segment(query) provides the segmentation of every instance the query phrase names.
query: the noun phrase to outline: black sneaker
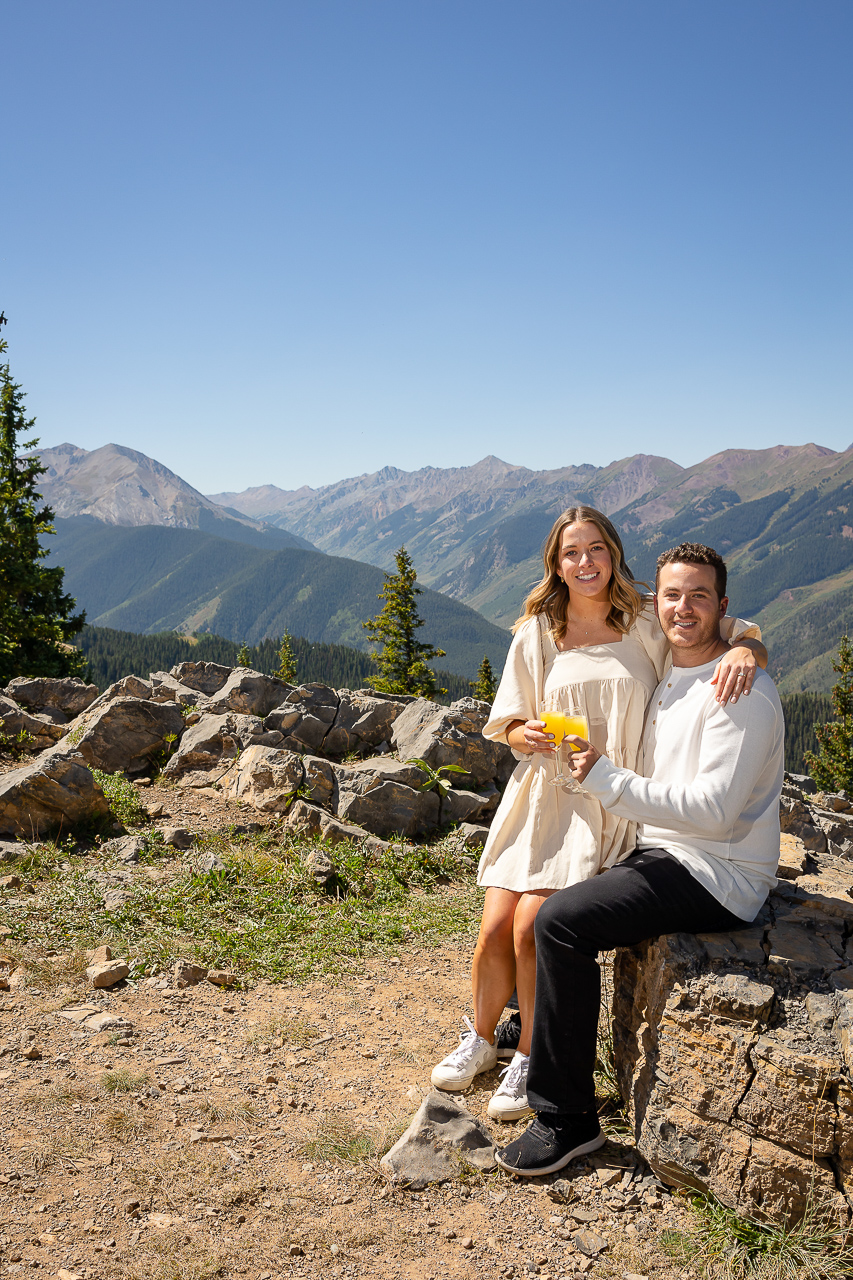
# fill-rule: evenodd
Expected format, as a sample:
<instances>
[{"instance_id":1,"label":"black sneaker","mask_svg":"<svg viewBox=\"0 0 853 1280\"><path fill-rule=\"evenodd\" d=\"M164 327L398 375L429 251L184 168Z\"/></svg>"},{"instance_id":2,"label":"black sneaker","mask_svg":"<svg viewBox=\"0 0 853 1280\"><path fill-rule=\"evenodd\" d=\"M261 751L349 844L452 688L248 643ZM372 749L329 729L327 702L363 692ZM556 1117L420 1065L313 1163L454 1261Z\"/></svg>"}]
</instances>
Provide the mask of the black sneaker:
<instances>
[{"instance_id":1,"label":"black sneaker","mask_svg":"<svg viewBox=\"0 0 853 1280\"><path fill-rule=\"evenodd\" d=\"M534 1118L522 1136L496 1154L497 1163L507 1171L523 1177L542 1176L562 1169L574 1159L597 1149L607 1141L594 1111L576 1114L541 1113Z\"/></svg>"},{"instance_id":2,"label":"black sneaker","mask_svg":"<svg viewBox=\"0 0 853 1280\"><path fill-rule=\"evenodd\" d=\"M519 1012L511 1014L510 1018L498 1025L495 1034L495 1040L498 1058L504 1060L512 1060L517 1050L521 1033L521 1017Z\"/></svg>"}]
</instances>

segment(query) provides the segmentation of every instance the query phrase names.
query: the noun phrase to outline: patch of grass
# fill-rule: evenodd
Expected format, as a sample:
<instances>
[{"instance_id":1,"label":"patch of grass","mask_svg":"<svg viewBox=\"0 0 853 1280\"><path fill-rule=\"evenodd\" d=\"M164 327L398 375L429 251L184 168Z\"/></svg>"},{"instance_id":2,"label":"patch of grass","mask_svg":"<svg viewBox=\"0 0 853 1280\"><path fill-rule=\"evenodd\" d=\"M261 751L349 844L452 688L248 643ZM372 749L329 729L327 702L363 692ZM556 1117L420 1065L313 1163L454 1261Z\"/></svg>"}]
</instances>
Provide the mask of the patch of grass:
<instances>
[{"instance_id":1,"label":"patch of grass","mask_svg":"<svg viewBox=\"0 0 853 1280\"><path fill-rule=\"evenodd\" d=\"M288 1045L298 1049L305 1048L315 1039L321 1035L321 1029L308 1019L292 1015L276 1015L250 1030L246 1036L245 1043L250 1046L265 1044L278 1048Z\"/></svg>"},{"instance_id":2,"label":"patch of grass","mask_svg":"<svg viewBox=\"0 0 853 1280\"><path fill-rule=\"evenodd\" d=\"M199 963L276 981L351 971L365 956L398 951L406 942L439 943L449 936L474 933L483 903L470 871L459 863L449 839L431 847L401 843L378 856L355 844L339 844L331 851L339 874L333 894L318 886L304 862L315 843L289 834L263 833L248 837L213 834L203 840L203 851L217 852L227 863L225 871L199 873L178 862L173 877L156 882L136 880L130 900L110 913L104 909L99 886L90 876L91 859L64 859L32 900L16 899L7 912L16 938L36 948L87 949L105 942L117 954L134 956L142 967L166 969L177 956L190 955Z\"/></svg>"},{"instance_id":3,"label":"patch of grass","mask_svg":"<svg viewBox=\"0 0 853 1280\"><path fill-rule=\"evenodd\" d=\"M91 1152L92 1145L90 1141L74 1134L48 1134L32 1143L24 1144L21 1148L21 1154L38 1173L57 1165L67 1170L76 1169L76 1160L86 1156Z\"/></svg>"},{"instance_id":4,"label":"patch of grass","mask_svg":"<svg viewBox=\"0 0 853 1280\"><path fill-rule=\"evenodd\" d=\"M47 955L31 949L14 957L26 975L29 984L53 992L63 989L67 989L82 985L88 961L84 952L76 949L69 954Z\"/></svg>"},{"instance_id":5,"label":"patch of grass","mask_svg":"<svg viewBox=\"0 0 853 1280\"><path fill-rule=\"evenodd\" d=\"M694 1215L693 1259L704 1264L706 1275L724 1280L848 1280L853 1272L853 1236L829 1207L810 1203L802 1219L793 1226L764 1223L742 1217L713 1197L705 1195L691 1195L690 1202Z\"/></svg>"},{"instance_id":6,"label":"patch of grass","mask_svg":"<svg viewBox=\"0 0 853 1280\"><path fill-rule=\"evenodd\" d=\"M0 757L19 761L30 754L30 749L36 741L35 737L27 731L22 729L16 735L12 735L0 732Z\"/></svg>"},{"instance_id":7,"label":"patch of grass","mask_svg":"<svg viewBox=\"0 0 853 1280\"><path fill-rule=\"evenodd\" d=\"M127 1068L120 1067L105 1072L101 1077L99 1082L102 1089L109 1094L118 1094L136 1092L148 1082L148 1075L144 1072L135 1074Z\"/></svg>"},{"instance_id":8,"label":"patch of grass","mask_svg":"<svg viewBox=\"0 0 853 1280\"><path fill-rule=\"evenodd\" d=\"M107 798L113 816L126 828L148 822L147 812L140 800L138 789L119 772L109 774L97 769L92 769L93 776Z\"/></svg>"},{"instance_id":9,"label":"patch of grass","mask_svg":"<svg viewBox=\"0 0 853 1280\"><path fill-rule=\"evenodd\" d=\"M126 1264L126 1280L211 1280L224 1274L225 1260L220 1251L211 1249L209 1239L174 1228L168 1228L163 1231L147 1232L143 1242L134 1250L131 1258Z\"/></svg>"},{"instance_id":10,"label":"patch of grass","mask_svg":"<svg viewBox=\"0 0 853 1280\"><path fill-rule=\"evenodd\" d=\"M397 1140L409 1123L396 1118L384 1127L360 1128L350 1117L327 1111L318 1118L313 1129L301 1142L301 1151L310 1158L349 1167L367 1163L375 1163Z\"/></svg>"},{"instance_id":11,"label":"patch of grass","mask_svg":"<svg viewBox=\"0 0 853 1280\"><path fill-rule=\"evenodd\" d=\"M144 1121L134 1112L120 1108L116 1108L109 1111L100 1119L100 1123L106 1136L110 1139L122 1143L127 1143L138 1139L145 1127Z\"/></svg>"}]
</instances>

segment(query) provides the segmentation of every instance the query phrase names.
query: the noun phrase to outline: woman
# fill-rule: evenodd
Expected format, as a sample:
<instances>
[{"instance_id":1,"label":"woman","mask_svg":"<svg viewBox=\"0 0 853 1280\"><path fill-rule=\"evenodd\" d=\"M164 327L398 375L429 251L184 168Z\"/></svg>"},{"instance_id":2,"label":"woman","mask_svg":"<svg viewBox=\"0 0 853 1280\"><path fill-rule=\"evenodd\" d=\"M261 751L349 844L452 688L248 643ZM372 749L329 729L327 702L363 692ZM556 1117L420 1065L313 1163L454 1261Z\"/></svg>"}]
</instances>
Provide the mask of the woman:
<instances>
[{"instance_id":1,"label":"woman","mask_svg":"<svg viewBox=\"0 0 853 1280\"><path fill-rule=\"evenodd\" d=\"M507 743L519 760L494 819L479 867L478 882L487 888L472 970L474 1016L456 1049L433 1070L432 1083L441 1090L462 1090L497 1062L496 1024L515 986L522 1024L517 1049L487 1112L495 1119L513 1120L527 1114L526 1079L535 990L534 920L543 900L553 892L601 872L631 852L635 844L635 824L608 814L592 797L549 784L554 775L554 741L539 716L544 695L565 690L569 702L586 712L593 744L619 766L641 771L639 755L645 708L668 664L668 647L656 619L651 599L640 594L628 569L619 535L607 516L585 505L565 510L551 530L544 548L544 577L526 599L484 736ZM758 629L726 617L722 633L739 641L721 661L714 677L721 703L749 691L758 656L767 662Z\"/></svg>"}]
</instances>

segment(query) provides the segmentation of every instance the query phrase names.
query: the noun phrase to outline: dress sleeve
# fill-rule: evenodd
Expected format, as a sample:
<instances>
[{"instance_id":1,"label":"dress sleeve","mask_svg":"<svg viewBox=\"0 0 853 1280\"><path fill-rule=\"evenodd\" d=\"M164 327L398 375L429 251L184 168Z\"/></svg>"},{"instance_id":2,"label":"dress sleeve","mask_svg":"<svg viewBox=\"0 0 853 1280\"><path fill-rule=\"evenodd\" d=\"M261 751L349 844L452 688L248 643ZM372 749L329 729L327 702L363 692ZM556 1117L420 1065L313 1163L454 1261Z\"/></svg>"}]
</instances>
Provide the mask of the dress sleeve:
<instances>
[{"instance_id":1,"label":"dress sleeve","mask_svg":"<svg viewBox=\"0 0 853 1280\"><path fill-rule=\"evenodd\" d=\"M670 647L662 631L654 610L653 597L648 596L643 610L636 620L634 631L644 648L656 671L658 680L661 680L670 664ZM723 640L730 644L738 639L745 638L761 640L761 631L758 625L745 620L725 615L721 621L720 629Z\"/></svg>"},{"instance_id":2,"label":"dress sleeve","mask_svg":"<svg viewBox=\"0 0 853 1280\"><path fill-rule=\"evenodd\" d=\"M506 731L512 721L537 719L538 702L543 684L542 656L539 641L539 621L533 618L524 623L513 639L488 721L483 728L483 736L490 740L506 742Z\"/></svg>"},{"instance_id":3,"label":"dress sleeve","mask_svg":"<svg viewBox=\"0 0 853 1280\"><path fill-rule=\"evenodd\" d=\"M739 639L752 639L761 640L761 630L758 624L725 615L721 622L720 630L723 639L730 644Z\"/></svg>"}]
</instances>

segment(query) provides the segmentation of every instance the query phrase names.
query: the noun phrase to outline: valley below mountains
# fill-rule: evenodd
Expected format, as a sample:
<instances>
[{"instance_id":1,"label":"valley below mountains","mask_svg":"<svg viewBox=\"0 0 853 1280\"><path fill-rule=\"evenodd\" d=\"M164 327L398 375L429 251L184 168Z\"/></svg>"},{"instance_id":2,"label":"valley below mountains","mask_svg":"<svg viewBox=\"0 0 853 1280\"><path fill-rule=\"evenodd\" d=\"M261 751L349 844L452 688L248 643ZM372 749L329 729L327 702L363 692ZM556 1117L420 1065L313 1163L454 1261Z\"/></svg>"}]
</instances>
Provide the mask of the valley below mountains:
<instances>
[{"instance_id":1,"label":"valley below mountains","mask_svg":"<svg viewBox=\"0 0 853 1280\"><path fill-rule=\"evenodd\" d=\"M853 454L809 444L760 450L726 450L686 469L665 458L641 454L600 467L580 464L536 472L489 456L471 467L431 467L408 473L392 467L331 485L287 491L271 485L206 497L146 455L113 444L88 453L70 444L40 451L48 472L39 487L59 518L49 557L66 568L66 584L94 625L139 631L208 631L251 644L284 631L318 641L368 648L361 623L380 608L376 596L401 544L407 546L422 585L423 638L448 651L436 665L471 677L485 652L500 670L522 599L541 573L541 543L559 511L573 503L586 502L608 512L622 533L629 561L638 579L650 581L659 550L685 540L704 541L724 554L730 567L730 611L760 622L771 654L771 670L783 691L828 690L833 682L831 659L853 616Z\"/></svg>"}]
</instances>

